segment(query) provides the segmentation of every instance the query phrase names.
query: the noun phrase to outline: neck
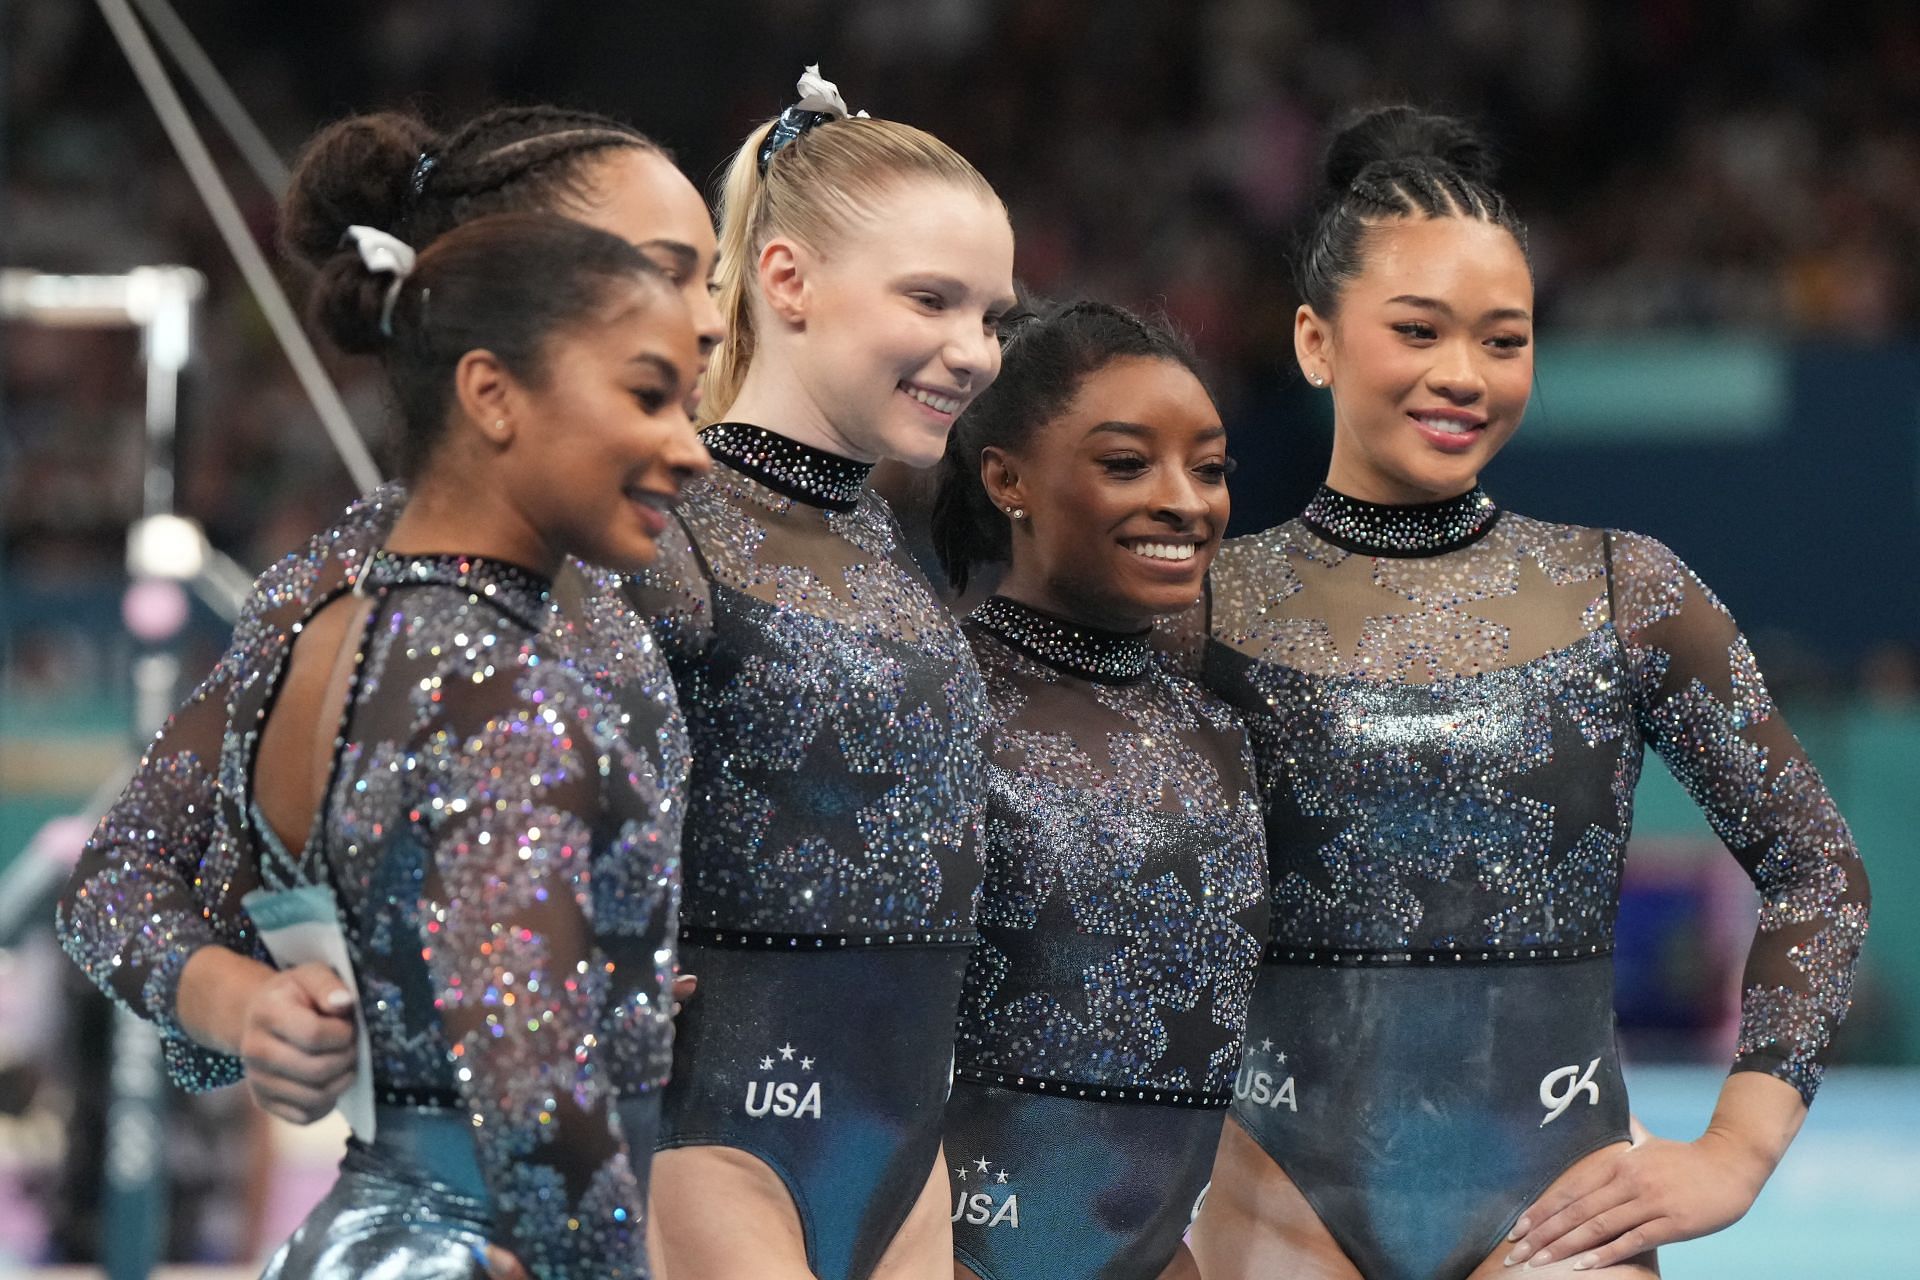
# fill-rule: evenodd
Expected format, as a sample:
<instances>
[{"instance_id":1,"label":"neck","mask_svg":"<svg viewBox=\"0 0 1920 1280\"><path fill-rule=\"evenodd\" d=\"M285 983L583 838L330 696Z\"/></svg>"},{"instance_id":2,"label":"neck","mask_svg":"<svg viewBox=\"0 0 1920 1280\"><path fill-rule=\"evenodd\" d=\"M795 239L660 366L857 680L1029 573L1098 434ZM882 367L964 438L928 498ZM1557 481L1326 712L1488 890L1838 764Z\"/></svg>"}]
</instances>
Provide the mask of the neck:
<instances>
[{"instance_id":1,"label":"neck","mask_svg":"<svg viewBox=\"0 0 1920 1280\"><path fill-rule=\"evenodd\" d=\"M1091 600L1081 593L1062 589L1025 565L1017 557L996 588L995 593L1074 625L1094 630L1130 634L1150 629L1159 615L1127 607L1124 603Z\"/></svg>"},{"instance_id":2,"label":"neck","mask_svg":"<svg viewBox=\"0 0 1920 1280\"><path fill-rule=\"evenodd\" d=\"M477 483L470 477L427 475L410 486L408 502L385 542L385 549L399 555L459 555L478 556L526 568L548 578L556 575L564 557L495 487Z\"/></svg>"},{"instance_id":3,"label":"neck","mask_svg":"<svg viewBox=\"0 0 1920 1280\"><path fill-rule=\"evenodd\" d=\"M1407 478L1388 474L1357 456L1353 446L1346 443L1352 437L1336 428L1333 454L1325 484L1348 497L1385 505L1413 505L1447 500L1472 490L1478 483L1477 475L1468 477L1464 482L1436 487L1423 486Z\"/></svg>"},{"instance_id":4,"label":"neck","mask_svg":"<svg viewBox=\"0 0 1920 1280\"><path fill-rule=\"evenodd\" d=\"M771 353L763 351L755 353L739 392L720 416L724 420L746 423L824 451L871 465L881 460L870 451L855 445L838 429L814 401L793 366Z\"/></svg>"}]
</instances>

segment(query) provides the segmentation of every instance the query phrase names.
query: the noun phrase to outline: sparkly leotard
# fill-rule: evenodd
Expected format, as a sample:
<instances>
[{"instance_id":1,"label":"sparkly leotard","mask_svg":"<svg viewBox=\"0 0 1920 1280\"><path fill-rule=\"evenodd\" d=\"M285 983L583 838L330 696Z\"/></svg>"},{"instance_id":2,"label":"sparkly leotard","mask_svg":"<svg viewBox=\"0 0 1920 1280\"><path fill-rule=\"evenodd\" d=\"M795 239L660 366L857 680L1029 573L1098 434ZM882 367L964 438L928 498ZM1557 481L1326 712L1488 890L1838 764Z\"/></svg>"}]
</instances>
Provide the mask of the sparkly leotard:
<instances>
[{"instance_id":1,"label":"sparkly leotard","mask_svg":"<svg viewBox=\"0 0 1920 1280\"><path fill-rule=\"evenodd\" d=\"M856 1280L869 1274L935 1171L959 987L975 937L985 693L964 636L905 553L897 522L866 485L870 468L750 426L723 422L703 434L720 467L687 492L658 566L629 584L634 608L650 620L674 670L694 750L685 849L684 967L701 981L680 1022L663 1122L664 1146L727 1145L757 1156L785 1181L800 1218L812 1270L823 1280Z\"/></svg>"},{"instance_id":2,"label":"sparkly leotard","mask_svg":"<svg viewBox=\"0 0 1920 1280\"><path fill-rule=\"evenodd\" d=\"M545 579L480 558L375 556L352 598L370 597L322 805L300 854L288 854L251 800L253 765L292 647L271 641L235 695L221 759L220 826L269 891L327 885L340 911L372 1055L379 1135L352 1143L338 1183L266 1269L273 1280L339 1280L372 1274L468 1275L474 1242L498 1242L542 1278L646 1277L646 1179L669 1054L679 815L688 755L664 663L631 660L611 675L552 618Z\"/></svg>"},{"instance_id":3,"label":"sparkly leotard","mask_svg":"<svg viewBox=\"0 0 1920 1280\"><path fill-rule=\"evenodd\" d=\"M996 596L966 623L991 699L986 871L980 918L982 942L968 970L956 1042L956 1081L945 1119L956 1256L983 1280L1156 1277L1172 1258L1212 1166L1266 927L1266 860L1249 744L1238 716L1198 685L1152 662L1145 636L1094 632Z\"/></svg>"},{"instance_id":4,"label":"sparkly leotard","mask_svg":"<svg viewBox=\"0 0 1920 1280\"><path fill-rule=\"evenodd\" d=\"M1274 931L1252 1004L1234 1115L1300 1188L1369 1280L1449 1280L1478 1265L1534 1196L1583 1153L1627 1136L1627 1110L1612 1036L1611 953L1621 871L1644 744L1653 746L1698 802L1764 898L1747 970L1737 1068L1774 1074L1812 1098L1834 1028L1843 1016L1868 910L1866 880L1845 822L1768 696L1746 642L1718 600L1662 544L1635 534L1550 524L1498 510L1479 490L1431 507L1376 507L1323 490L1300 519L1224 546L1214 568L1201 648L1207 682L1249 715L1266 800Z\"/></svg>"}]
</instances>

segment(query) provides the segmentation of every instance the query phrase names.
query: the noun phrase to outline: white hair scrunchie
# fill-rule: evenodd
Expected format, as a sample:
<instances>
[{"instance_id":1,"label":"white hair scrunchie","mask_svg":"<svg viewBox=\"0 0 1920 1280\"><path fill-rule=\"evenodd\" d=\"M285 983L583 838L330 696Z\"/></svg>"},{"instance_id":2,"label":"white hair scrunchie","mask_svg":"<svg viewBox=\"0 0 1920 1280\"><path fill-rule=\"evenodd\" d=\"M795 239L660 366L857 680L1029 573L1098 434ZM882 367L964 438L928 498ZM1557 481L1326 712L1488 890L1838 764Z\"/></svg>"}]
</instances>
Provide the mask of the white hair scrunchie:
<instances>
[{"instance_id":1,"label":"white hair scrunchie","mask_svg":"<svg viewBox=\"0 0 1920 1280\"><path fill-rule=\"evenodd\" d=\"M392 315L403 283L415 268L417 256L413 248L386 231L364 225L356 224L348 227L345 236L354 243L365 267L372 274L391 274L393 279L385 295L380 318L380 332L387 337L392 337Z\"/></svg>"}]
</instances>

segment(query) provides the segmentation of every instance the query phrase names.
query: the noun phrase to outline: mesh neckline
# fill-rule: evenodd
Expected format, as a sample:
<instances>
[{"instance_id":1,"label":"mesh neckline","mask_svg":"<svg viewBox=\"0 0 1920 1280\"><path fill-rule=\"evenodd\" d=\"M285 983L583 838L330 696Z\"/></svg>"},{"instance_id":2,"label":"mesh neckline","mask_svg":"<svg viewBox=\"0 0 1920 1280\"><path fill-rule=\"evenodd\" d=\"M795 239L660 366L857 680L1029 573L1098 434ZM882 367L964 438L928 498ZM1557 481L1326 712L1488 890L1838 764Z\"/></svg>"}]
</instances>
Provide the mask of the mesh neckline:
<instances>
[{"instance_id":1,"label":"mesh neckline","mask_svg":"<svg viewBox=\"0 0 1920 1280\"><path fill-rule=\"evenodd\" d=\"M532 570L500 560L455 554L405 555L381 550L370 557L355 589L361 591L406 586L445 586L467 591L472 597L489 601L532 625L547 609L551 595L551 579Z\"/></svg>"}]
</instances>

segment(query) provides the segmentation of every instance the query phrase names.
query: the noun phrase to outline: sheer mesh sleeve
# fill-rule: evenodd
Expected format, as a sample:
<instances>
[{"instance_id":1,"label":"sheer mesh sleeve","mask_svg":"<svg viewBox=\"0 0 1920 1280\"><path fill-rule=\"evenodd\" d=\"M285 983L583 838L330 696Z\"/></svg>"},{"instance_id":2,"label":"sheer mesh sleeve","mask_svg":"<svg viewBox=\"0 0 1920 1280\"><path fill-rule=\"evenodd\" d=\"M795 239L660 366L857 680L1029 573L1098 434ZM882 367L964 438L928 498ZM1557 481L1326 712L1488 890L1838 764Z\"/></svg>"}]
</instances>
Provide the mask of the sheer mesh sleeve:
<instances>
[{"instance_id":1,"label":"sheer mesh sleeve","mask_svg":"<svg viewBox=\"0 0 1920 1280\"><path fill-rule=\"evenodd\" d=\"M428 825L430 850L422 944L462 1099L474 1117L477 1155L495 1205L498 1244L516 1254L539 1280L645 1276L644 1193L619 1123L604 1037L620 985L654 977L619 972L597 939L591 889L595 863L641 856L649 819L631 781L631 754L593 722L604 710L561 663L534 661L467 683L446 682L446 713L421 752L442 780Z\"/></svg>"},{"instance_id":2,"label":"sheer mesh sleeve","mask_svg":"<svg viewBox=\"0 0 1920 1280\"><path fill-rule=\"evenodd\" d=\"M637 616L645 621L671 663L677 664L700 653L712 637L713 617L712 594L708 569L682 518L676 518L659 541L659 554L653 566L622 579L603 571L589 570L588 581L603 589L616 588Z\"/></svg>"},{"instance_id":3,"label":"sheer mesh sleeve","mask_svg":"<svg viewBox=\"0 0 1920 1280\"><path fill-rule=\"evenodd\" d=\"M239 1061L209 1051L189 1041L175 1014L179 978L194 951L215 944L266 960L238 900L253 885L246 860L237 858L221 827L218 771L229 706L238 683L262 677L285 650L287 627L311 611L314 601L346 579L361 556L382 539L405 498L402 489L390 484L352 505L337 524L259 576L221 661L157 735L122 795L105 814L83 852L57 907L57 928L67 953L104 992L160 1028L173 1078L185 1088L199 1090L232 1083L242 1076Z\"/></svg>"},{"instance_id":4,"label":"sheer mesh sleeve","mask_svg":"<svg viewBox=\"0 0 1920 1280\"><path fill-rule=\"evenodd\" d=\"M1642 732L1696 802L1762 894L1758 925L1743 979L1741 1028L1734 1069L1768 1073L1794 1085L1809 1103L1817 1089L1835 1030L1849 1007L1852 978L1869 919L1869 885L1853 839L1822 780L1770 699L1748 644L1721 603L1667 547L1640 535L1610 536L1616 623L1630 658L1636 708Z\"/></svg>"}]
</instances>

